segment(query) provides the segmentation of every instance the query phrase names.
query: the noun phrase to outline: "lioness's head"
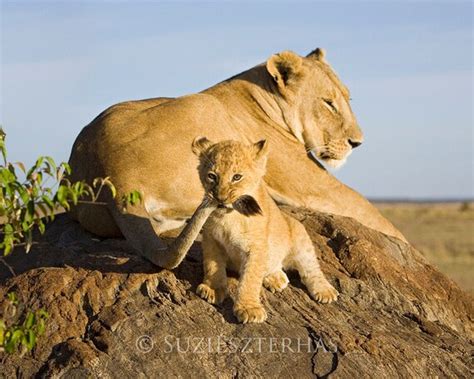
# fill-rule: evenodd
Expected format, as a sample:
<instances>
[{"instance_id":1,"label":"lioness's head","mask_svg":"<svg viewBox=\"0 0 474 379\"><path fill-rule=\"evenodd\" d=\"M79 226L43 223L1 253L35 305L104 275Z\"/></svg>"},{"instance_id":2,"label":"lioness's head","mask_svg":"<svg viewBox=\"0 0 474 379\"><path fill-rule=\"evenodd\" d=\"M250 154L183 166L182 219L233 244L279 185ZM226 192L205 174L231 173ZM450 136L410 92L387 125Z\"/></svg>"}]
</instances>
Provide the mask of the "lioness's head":
<instances>
[{"instance_id":1,"label":"lioness's head","mask_svg":"<svg viewBox=\"0 0 474 379\"><path fill-rule=\"evenodd\" d=\"M216 200L221 208L234 209L246 215L260 213L260 208L252 196L260 184L265 172L266 160L268 149L267 141L263 140L251 145L247 145L236 141L224 141L216 143L211 142L205 137L197 137L192 144L192 150L199 158L199 164L198 168L200 179L207 195Z\"/></svg>"},{"instance_id":2,"label":"lioness's head","mask_svg":"<svg viewBox=\"0 0 474 379\"><path fill-rule=\"evenodd\" d=\"M266 69L274 82L274 91L278 94L277 99L285 122L297 139L304 144L308 152L313 154L320 160L333 167L337 167L344 163L352 149L362 144L363 136L349 104L350 96L349 92L336 75L325 59L325 54L323 50L318 48L304 58L290 51L285 51L270 57L266 63Z\"/></svg>"}]
</instances>

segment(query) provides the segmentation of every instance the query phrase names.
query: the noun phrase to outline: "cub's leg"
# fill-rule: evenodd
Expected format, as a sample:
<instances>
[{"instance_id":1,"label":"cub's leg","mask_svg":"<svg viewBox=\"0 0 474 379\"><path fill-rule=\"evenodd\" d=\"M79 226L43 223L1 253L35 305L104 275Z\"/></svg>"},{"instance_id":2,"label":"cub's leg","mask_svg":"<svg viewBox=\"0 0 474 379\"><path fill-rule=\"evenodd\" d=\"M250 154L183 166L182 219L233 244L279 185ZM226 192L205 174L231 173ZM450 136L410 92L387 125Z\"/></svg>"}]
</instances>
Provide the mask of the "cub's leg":
<instances>
[{"instance_id":1,"label":"cub's leg","mask_svg":"<svg viewBox=\"0 0 474 379\"><path fill-rule=\"evenodd\" d=\"M218 243L205 233L204 233L202 242L203 256L204 280L197 288L197 293L198 295L212 304L219 304L226 298L227 294L226 254L218 244Z\"/></svg>"},{"instance_id":2,"label":"cub's leg","mask_svg":"<svg viewBox=\"0 0 474 379\"><path fill-rule=\"evenodd\" d=\"M293 232L296 234L294 239L295 243L288 259L289 267L297 270L303 282L307 288L311 296L317 301L323 303L329 303L337 300L338 292L327 280L320 268L312 242L303 225L295 221L292 226Z\"/></svg>"},{"instance_id":3,"label":"cub's leg","mask_svg":"<svg viewBox=\"0 0 474 379\"><path fill-rule=\"evenodd\" d=\"M267 261L268 249L266 245L262 244L261 246L257 245L253 245L246 254L246 260L243 268L240 273L240 278L237 297L234 306L234 314L241 323L260 323L266 320L267 316L266 312L261 303L260 296L263 280L267 266Z\"/></svg>"},{"instance_id":4,"label":"cub's leg","mask_svg":"<svg viewBox=\"0 0 474 379\"><path fill-rule=\"evenodd\" d=\"M263 282L264 287L266 288L273 293L278 292L280 292L288 286L289 280L287 276L283 271L281 268L280 270L267 274L264 279Z\"/></svg>"}]
</instances>

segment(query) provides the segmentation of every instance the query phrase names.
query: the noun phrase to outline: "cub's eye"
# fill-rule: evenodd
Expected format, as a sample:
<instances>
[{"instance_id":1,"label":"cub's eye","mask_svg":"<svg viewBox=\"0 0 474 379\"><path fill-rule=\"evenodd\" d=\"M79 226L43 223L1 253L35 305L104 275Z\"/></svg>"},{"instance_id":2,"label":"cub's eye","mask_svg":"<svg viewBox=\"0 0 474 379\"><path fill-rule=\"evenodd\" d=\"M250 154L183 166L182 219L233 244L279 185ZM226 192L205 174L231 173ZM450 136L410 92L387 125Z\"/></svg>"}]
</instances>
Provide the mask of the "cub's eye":
<instances>
[{"instance_id":1,"label":"cub's eye","mask_svg":"<svg viewBox=\"0 0 474 379\"><path fill-rule=\"evenodd\" d=\"M232 179L233 182L236 182L241 180L242 179L242 175L240 174L235 174Z\"/></svg>"},{"instance_id":2,"label":"cub's eye","mask_svg":"<svg viewBox=\"0 0 474 379\"><path fill-rule=\"evenodd\" d=\"M214 181L218 180L217 179L217 178L216 174L215 174L211 172L210 171L207 176L209 180Z\"/></svg>"},{"instance_id":3,"label":"cub's eye","mask_svg":"<svg viewBox=\"0 0 474 379\"><path fill-rule=\"evenodd\" d=\"M336 113L338 112L336 107L335 106L334 102L330 99L323 99L324 103L334 112Z\"/></svg>"}]
</instances>

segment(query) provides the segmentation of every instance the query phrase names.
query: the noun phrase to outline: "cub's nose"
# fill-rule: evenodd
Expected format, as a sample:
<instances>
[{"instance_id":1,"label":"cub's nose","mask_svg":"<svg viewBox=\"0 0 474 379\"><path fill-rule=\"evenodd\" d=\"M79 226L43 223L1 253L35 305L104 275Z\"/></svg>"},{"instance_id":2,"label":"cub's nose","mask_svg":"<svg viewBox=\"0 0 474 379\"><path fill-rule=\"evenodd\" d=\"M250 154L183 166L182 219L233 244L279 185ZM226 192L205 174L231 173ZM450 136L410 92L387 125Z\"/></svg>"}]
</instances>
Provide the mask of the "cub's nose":
<instances>
[{"instance_id":1,"label":"cub's nose","mask_svg":"<svg viewBox=\"0 0 474 379\"><path fill-rule=\"evenodd\" d=\"M214 197L220 205L224 205L227 201L227 196L220 195L220 194L215 191L214 192Z\"/></svg>"},{"instance_id":2,"label":"cub's nose","mask_svg":"<svg viewBox=\"0 0 474 379\"><path fill-rule=\"evenodd\" d=\"M362 144L363 143L359 141L355 141L350 139L348 141L349 145L353 148L356 148Z\"/></svg>"}]
</instances>

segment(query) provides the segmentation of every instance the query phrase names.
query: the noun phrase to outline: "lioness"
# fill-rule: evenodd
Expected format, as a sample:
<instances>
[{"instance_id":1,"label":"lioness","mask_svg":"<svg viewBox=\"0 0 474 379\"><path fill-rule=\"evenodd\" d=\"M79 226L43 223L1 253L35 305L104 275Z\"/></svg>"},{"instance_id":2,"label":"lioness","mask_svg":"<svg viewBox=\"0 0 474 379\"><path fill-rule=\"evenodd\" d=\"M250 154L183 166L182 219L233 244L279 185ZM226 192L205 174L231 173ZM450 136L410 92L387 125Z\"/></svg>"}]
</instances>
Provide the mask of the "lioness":
<instances>
[{"instance_id":1,"label":"lioness","mask_svg":"<svg viewBox=\"0 0 474 379\"><path fill-rule=\"evenodd\" d=\"M317 49L304 57L288 51L273 55L265 62L197 94L172 99L162 98L122 103L105 110L83 129L74 144L69 162L73 172L71 179L92 182L95 177L110 176L117 189L117 200L100 199L109 203L108 207L81 204L71 213L85 229L105 237L124 235L132 246L144 255L156 254L160 266L170 268L177 257L167 253L156 253L164 246L159 237L183 226L202 199L203 191L195 169L197 162L189 147L196 135L205 135L214 140L232 139L247 142L265 138L271 143L265 179L272 198L281 203L355 218L363 224L393 236L404 238L367 200L332 176L311 156L310 151L321 161L333 165L341 164L356 146L362 144L363 136L349 105L349 92L329 66L321 49ZM120 197L133 190L139 190L144 196L143 204L128 208L128 214L121 213Z\"/></svg>"},{"instance_id":2,"label":"lioness","mask_svg":"<svg viewBox=\"0 0 474 379\"><path fill-rule=\"evenodd\" d=\"M268 150L265 139L250 146L234 141L224 141L216 144L203 137L193 141L193 151L200 158L199 171L200 177L206 196L213 199L220 205L209 217L203 228L203 251L204 279L197 289L198 294L211 303L219 303L225 298L227 287L226 266L240 272L240 280L237 298L234 307L234 314L240 322L263 322L266 318L266 313L260 301L260 294L262 283L271 291L282 291L288 285L288 278L282 269L294 269L298 271L303 282L315 300L326 303L336 300L338 293L326 279L320 268L311 240L302 224L288 215L282 213L268 192L263 180Z\"/></svg>"}]
</instances>

